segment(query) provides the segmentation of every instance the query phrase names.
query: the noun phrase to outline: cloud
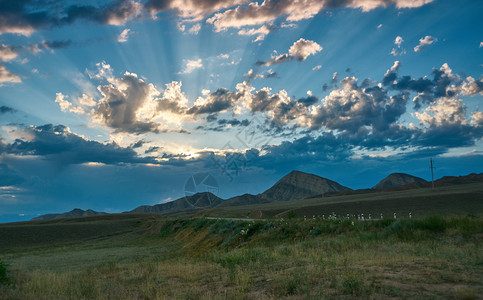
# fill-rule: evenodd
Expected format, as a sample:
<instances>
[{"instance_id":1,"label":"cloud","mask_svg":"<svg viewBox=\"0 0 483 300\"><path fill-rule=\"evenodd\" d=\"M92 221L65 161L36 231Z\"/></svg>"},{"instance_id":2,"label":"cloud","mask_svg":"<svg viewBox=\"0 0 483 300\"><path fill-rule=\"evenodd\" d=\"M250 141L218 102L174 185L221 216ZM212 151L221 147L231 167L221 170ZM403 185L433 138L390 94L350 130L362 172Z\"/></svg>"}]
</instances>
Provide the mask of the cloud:
<instances>
[{"instance_id":1,"label":"cloud","mask_svg":"<svg viewBox=\"0 0 483 300\"><path fill-rule=\"evenodd\" d=\"M201 25L202 24L198 23L194 25L189 29L189 33L194 34L194 35L198 34L201 29Z\"/></svg>"},{"instance_id":2,"label":"cloud","mask_svg":"<svg viewBox=\"0 0 483 300\"><path fill-rule=\"evenodd\" d=\"M228 54L221 53L223 54L220 54L216 57L219 59L229 59L230 57L230 55Z\"/></svg>"},{"instance_id":3,"label":"cloud","mask_svg":"<svg viewBox=\"0 0 483 300\"><path fill-rule=\"evenodd\" d=\"M251 80L261 78L261 79L274 78L278 78L278 77L277 73L272 70L271 69L264 73L260 74L255 71L252 69L250 69L244 76L246 80L250 81Z\"/></svg>"},{"instance_id":4,"label":"cloud","mask_svg":"<svg viewBox=\"0 0 483 300\"><path fill-rule=\"evenodd\" d=\"M481 43L480 41L479 48L483 48L483 40Z\"/></svg>"},{"instance_id":5,"label":"cloud","mask_svg":"<svg viewBox=\"0 0 483 300\"><path fill-rule=\"evenodd\" d=\"M199 1L195 0L148 0L144 7L153 17L160 12L172 10L181 18L189 22L193 22L202 20L208 15L214 12L228 8L238 4L246 3L249 0L203 0Z\"/></svg>"},{"instance_id":6,"label":"cloud","mask_svg":"<svg viewBox=\"0 0 483 300\"><path fill-rule=\"evenodd\" d=\"M198 69L203 68L203 65L202 60L200 57L199 59L193 60L184 60L186 61L186 65L184 70L178 74L189 74L193 72L194 70Z\"/></svg>"},{"instance_id":7,"label":"cloud","mask_svg":"<svg viewBox=\"0 0 483 300\"><path fill-rule=\"evenodd\" d=\"M122 25L129 21L137 18L141 16L143 12L143 4L130 0L118 0L112 1L102 6L83 5L73 4L69 5L65 3L59 6L57 2L43 2L41 6L34 0L25 0L23 1L4 1L1 6L2 12L0 16L0 34L7 33L12 33L29 36L34 32L40 29L58 27L68 25L80 20L88 21L100 24Z\"/></svg>"},{"instance_id":8,"label":"cloud","mask_svg":"<svg viewBox=\"0 0 483 300\"><path fill-rule=\"evenodd\" d=\"M12 73L5 68L5 66L1 65L0 66L0 86L4 84L2 83L18 83L22 81L18 75Z\"/></svg>"},{"instance_id":9,"label":"cloud","mask_svg":"<svg viewBox=\"0 0 483 300\"><path fill-rule=\"evenodd\" d=\"M252 69L246 75L248 80L237 84L234 91L220 88L213 92L205 89L191 106L183 92L181 82L172 81L161 93L152 85L138 78L136 74L126 73L120 78L115 78L107 64L99 64L99 74L91 74L92 79L107 80L108 84L98 86L104 98L96 100L85 97L74 99L75 105L69 105L63 94L57 102L67 111L79 105L97 121L117 131L137 134L149 132L174 131L168 124L174 124L177 132L181 132L185 121L198 123L205 121L216 125L194 127L198 129L225 131L234 126L245 126L241 119L235 116L247 114L264 116L266 127L261 132L283 136L297 137L301 134L319 135L325 132L334 135L339 141L356 148L369 150L390 148L394 151L420 151L432 147L442 153L453 147L470 145L483 136L480 113L472 112L467 115L467 109L461 98L483 94L483 79L476 80L472 77L463 78L453 73L448 64L444 64L438 69L433 69L429 76L417 78L398 75L402 64L396 60L379 82L367 78L360 81L352 75L339 80L338 74L334 73L331 90L328 95L321 99L309 91L306 97L297 99L290 97L285 89L274 92L268 86L256 90L250 83L250 79L271 77L274 72L258 74ZM415 111L411 117L407 112L407 108L413 102ZM446 131L453 134L458 136L447 136ZM414 119L410 124L406 118Z\"/></svg>"},{"instance_id":10,"label":"cloud","mask_svg":"<svg viewBox=\"0 0 483 300\"><path fill-rule=\"evenodd\" d=\"M0 47L0 62L4 62L12 60L16 58L19 54L19 49L18 47L14 47L9 45L1 44ZM0 64L0 86L2 86L4 82L16 83L21 82L21 81L20 77L15 74L12 73L8 70L7 70L5 66Z\"/></svg>"},{"instance_id":11,"label":"cloud","mask_svg":"<svg viewBox=\"0 0 483 300\"><path fill-rule=\"evenodd\" d=\"M3 153L12 154L20 156L28 155L41 156L63 164L77 164L93 162L107 164L142 163L157 163L151 158L144 158L138 157L137 153L130 147L123 148L114 143L102 143L84 138L70 131L68 127L61 125L46 124L41 126L30 126L23 129L29 138L27 139L17 139L12 143L3 145Z\"/></svg>"},{"instance_id":12,"label":"cloud","mask_svg":"<svg viewBox=\"0 0 483 300\"><path fill-rule=\"evenodd\" d=\"M299 61L305 61L309 55L314 55L319 52L323 49L320 45L313 41L301 38L293 44L289 49L289 53L282 54L274 57L267 61L257 61L256 65L264 66L268 66L282 63L291 61L295 59Z\"/></svg>"},{"instance_id":13,"label":"cloud","mask_svg":"<svg viewBox=\"0 0 483 300\"><path fill-rule=\"evenodd\" d=\"M141 109L148 106L150 101L159 93L152 84L145 83L142 79L138 78L136 74L132 73L126 72L122 78L112 78L108 79L109 84L97 87L103 98L98 101L96 110L94 116L96 120L114 129L119 132L126 132L138 134L148 132L159 132L159 125L152 121L152 112L149 111L143 114Z\"/></svg>"},{"instance_id":14,"label":"cloud","mask_svg":"<svg viewBox=\"0 0 483 300\"><path fill-rule=\"evenodd\" d=\"M247 29L242 29L238 31L238 34L241 35L249 35L247 36L257 35L257 37L251 42L256 42L264 40L265 36L269 34L273 29L265 25L262 26L256 29L255 28Z\"/></svg>"},{"instance_id":15,"label":"cloud","mask_svg":"<svg viewBox=\"0 0 483 300\"><path fill-rule=\"evenodd\" d=\"M3 62L12 60L16 58L19 54L19 49L18 47L14 47L9 45L1 44L0 47L0 62Z\"/></svg>"},{"instance_id":16,"label":"cloud","mask_svg":"<svg viewBox=\"0 0 483 300\"><path fill-rule=\"evenodd\" d=\"M394 41L394 43L396 47L392 49L393 50L389 53L392 54L394 56L398 56L402 55L406 53L405 49L402 48L402 44L404 41L402 37L401 36L397 36Z\"/></svg>"},{"instance_id":17,"label":"cloud","mask_svg":"<svg viewBox=\"0 0 483 300\"><path fill-rule=\"evenodd\" d=\"M419 7L428 3L432 2L432 0L420 0L416 1L400 0L373 0L355 1L343 0L329 1L309 0L303 1L281 0L266 0L261 3L255 1L251 2L246 5L239 5L234 8L215 13L211 18L207 19L207 22L213 24L216 31L222 31L231 28L239 28L247 26L253 26L271 23L280 18L290 22L295 22L306 19L311 19L320 12L325 9L348 8L359 8L366 12L381 6L385 7L389 5L395 4L398 9Z\"/></svg>"},{"instance_id":18,"label":"cloud","mask_svg":"<svg viewBox=\"0 0 483 300\"><path fill-rule=\"evenodd\" d=\"M130 29L127 28L123 30L119 35L117 39L118 42L121 43L127 42L128 40L129 35L133 33L130 32Z\"/></svg>"},{"instance_id":19,"label":"cloud","mask_svg":"<svg viewBox=\"0 0 483 300\"><path fill-rule=\"evenodd\" d=\"M314 55L319 52L322 51L322 47L314 41L306 40L302 38L301 38L293 44L289 49L289 55L296 58L299 61L304 61L308 56L313 55Z\"/></svg>"},{"instance_id":20,"label":"cloud","mask_svg":"<svg viewBox=\"0 0 483 300\"><path fill-rule=\"evenodd\" d=\"M433 0L420 0L416 1L402 0L370 0L358 1L342 0L328 1L310 0L302 1L280 0L265 0L260 5L258 1L242 0L149 0L145 1L125 0L109 0L100 5L80 4L54 1L44 2L40 5L34 0L23 0L21 1L5 1L1 6L2 13L0 17L0 34L11 33L29 36L34 32L41 29L65 26L81 21L118 26L124 25L128 22L150 15L155 20L159 12L174 13L179 17L181 23L188 22L199 22L212 15L206 22L213 24L216 31L221 31L230 28L239 28L247 26L267 25L272 23L279 18L290 24L302 20L312 18L322 10L342 8L359 8L366 12L379 7L386 7L394 4L398 9L419 7L431 2ZM192 33L197 32L198 26L196 25L192 28ZM184 24L180 24L180 28L185 28ZM263 35L259 35L260 41Z\"/></svg>"},{"instance_id":21,"label":"cloud","mask_svg":"<svg viewBox=\"0 0 483 300\"><path fill-rule=\"evenodd\" d=\"M377 27L377 29L381 29L383 26L383 24L379 24Z\"/></svg>"},{"instance_id":22,"label":"cloud","mask_svg":"<svg viewBox=\"0 0 483 300\"><path fill-rule=\"evenodd\" d=\"M13 113L18 111L13 108L6 106L0 106L0 114Z\"/></svg>"},{"instance_id":23,"label":"cloud","mask_svg":"<svg viewBox=\"0 0 483 300\"><path fill-rule=\"evenodd\" d=\"M72 103L65 99L66 95L65 97L62 93L56 93L56 95L55 102L58 103L62 111L67 111L78 114L84 114L85 112L83 108L79 106L74 106ZM84 101L83 104L86 104Z\"/></svg>"},{"instance_id":24,"label":"cloud","mask_svg":"<svg viewBox=\"0 0 483 300\"><path fill-rule=\"evenodd\" d=\"M166 85L166 88L164 92L162 97L154 100L156 104L156 110L163 113L171 113L177 115L181 115L185 113L188 107L188 100L181 90L182 84L181 82L174 81Z\"/></svg>"},{"instance_id":25,"label":"cloud","mask_svg":"<svg viewBox=\"0 0 483 300\"><path fill-rule=\"evenodd\" d=\"M222 112L232 107L234 103L238 101L239 94L231 92L225 89L220 88L214 92L209 94L205 98L199 97L192 107L187 110L188 114L198 115L203 114L210 114Z\"/></svg>"},{"instance_id":26,"label":"cloud","mask_svg":"<svg viewBox=\"0 0 483 300\"><path fill-rule=\"evenodd\" d=\"M321 69L322 67L322 65L316 65L318 66L314 66L312 69L313 71L317 71Z\"/></svg>"},{"instance_id":27,"label":"cloud","mask_svg":"<svg viewBox=\"0 0 483 300\"><path fill-rule=\"evenodd\" d=\"M418 52L420 51L429 45L433 44L433 43L437 42L437 39L431 36L425 36L425 37L420 39L418 45L414 47L414 52Z\"/></svg>"}]
</instances>

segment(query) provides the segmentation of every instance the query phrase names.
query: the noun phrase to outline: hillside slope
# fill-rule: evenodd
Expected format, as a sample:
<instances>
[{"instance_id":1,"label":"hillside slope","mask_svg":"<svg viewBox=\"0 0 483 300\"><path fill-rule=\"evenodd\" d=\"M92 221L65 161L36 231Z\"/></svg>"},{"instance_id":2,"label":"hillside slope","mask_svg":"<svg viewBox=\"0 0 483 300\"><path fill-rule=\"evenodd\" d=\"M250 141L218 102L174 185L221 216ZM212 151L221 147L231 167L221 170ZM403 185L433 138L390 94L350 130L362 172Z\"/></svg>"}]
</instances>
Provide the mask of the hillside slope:
<instances>
[{"instance_id":1,"label":"hillside slope","mask_svg":"<svg viewBox=\"0 0 483 300\"><path fill-rule=\"evenodd\" d=\"M47 220L65 218L72 218L89 216L100 215L104 215L108 213L102 212L97 212L90 209L84 211L84 210L77 208L76 208L71 211L63 213L53 214L48 214L42 215L38 217L33 218L32 220Z\"/></svg>"},{"instance_id":2,"label":"hillside slope","mask_svg":"<svg viewBox=\"0 0 483 300\"><path fill-rule=\"evenodd\" d=\"M372 188L374 189L381 190L396 187L405 185L413 183L423 182L427 181L423 179L418 177L403 173L392 173L382 180Z\"/></svg>"},{"instance_id":3,"label":"hillside slope","mask_svg":"<svg viewBox=\"0 0 483 300\"><path fill-rule=\"evenodd\" d=\"M334 192L349 191L352 189L341 185L336 182L319 176L298 171L292 171L281 179L270 188L264 192L258 195L262 199L267 201L265 202L285 201L302 199L304 198L322 194L328 192Z\"/></svg>"}]
</instances>

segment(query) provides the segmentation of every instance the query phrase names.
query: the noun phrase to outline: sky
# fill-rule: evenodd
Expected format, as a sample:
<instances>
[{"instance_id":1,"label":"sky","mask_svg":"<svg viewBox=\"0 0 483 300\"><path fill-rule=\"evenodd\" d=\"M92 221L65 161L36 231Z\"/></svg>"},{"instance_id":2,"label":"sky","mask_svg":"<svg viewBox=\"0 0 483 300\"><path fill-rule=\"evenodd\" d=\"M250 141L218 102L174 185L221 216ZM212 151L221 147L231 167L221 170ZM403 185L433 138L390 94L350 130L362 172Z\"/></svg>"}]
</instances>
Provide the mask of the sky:
<instances>
[{"instance_id":1,"label":"sky","mask_svg":"<svg viewBox=\"0 0 483 300\"><path fill-rule=\"evenodd\" d=\"M69 211L78 208L114 213L132 210L138 206L160 204L186 195L185 183L198 174L210 174L216 181L218 197L226 198L246 193L261 193L290 171L298 170L322 176L354 189L371 187L390 173L403 172L430 180L429 160L433 157L435 178L483 172L483 30L483 2L470 0L277 0L114 0L92 1L48 0L0 0L0 222L27 220L40 214Z\"/></svg>"}]
</instances>

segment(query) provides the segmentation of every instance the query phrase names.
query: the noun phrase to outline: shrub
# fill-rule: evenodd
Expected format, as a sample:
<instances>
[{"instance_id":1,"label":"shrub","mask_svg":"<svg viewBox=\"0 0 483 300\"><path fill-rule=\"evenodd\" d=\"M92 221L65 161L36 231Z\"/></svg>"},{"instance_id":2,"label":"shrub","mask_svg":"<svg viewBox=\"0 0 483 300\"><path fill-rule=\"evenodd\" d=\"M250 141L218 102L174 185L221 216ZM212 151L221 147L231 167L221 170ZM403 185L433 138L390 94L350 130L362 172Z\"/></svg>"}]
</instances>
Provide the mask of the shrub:
<instances>
[{"instance_id":1,"label":"shrub","mask_svg":"<svg viewBox=\"0 0 483 300\"><path fill-rule=\"evenodd\" d=\"M437 232L444 232L446 229L447 224L445 219L442 217L438 215L433 215L435 216L430 216L417 221L417 225L419 229L428 230L428 231Z\"/></svg>"},{"instance_id":2,"label":"shrub","mask_svg":"<svg viewBox=\"0 0 483 300\"><path fill-rule=\"evenodd\" d=\"M345 294L360 295L361 295L362 292L364 288L364 280L362 275L360 274L352 273L342 278L342 287Z\"/></svg>"},{"instance_id":3,"label":"shrub","mask_svg":"<svg viewBox=\"0 0 483 300\"><path fill-rule=\"evenodd\" d=\"M7 267L8 265L1 260L0 261L0 284L5 284L9 282L9 278L7 274Z\"/></svg>"}]
</instances>

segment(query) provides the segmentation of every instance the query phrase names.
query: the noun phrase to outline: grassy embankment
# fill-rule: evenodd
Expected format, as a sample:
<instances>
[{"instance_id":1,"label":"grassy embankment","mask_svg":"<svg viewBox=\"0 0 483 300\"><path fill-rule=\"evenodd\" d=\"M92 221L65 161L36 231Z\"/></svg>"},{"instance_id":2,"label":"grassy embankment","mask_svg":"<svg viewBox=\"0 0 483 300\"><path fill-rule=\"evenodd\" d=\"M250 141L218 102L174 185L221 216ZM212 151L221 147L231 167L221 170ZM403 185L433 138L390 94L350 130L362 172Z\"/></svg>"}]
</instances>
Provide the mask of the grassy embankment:
<instances>
[{"instance_id":1,"label":"grassy embankment","mask_svg":"<svg viewBox=\"0 0 483 300\"><path fill-rule=\"evenodd\" d=\"M432 217L364 222L343 219L327 220L304 220L299 219L246 222L198 219L168 219L150 215L113 215L78 219L0 225L0 259L8 265L8 282L0 283L0 298L23 299L143 299L186 298L227 299L261 298L276 299L287 297L304 298L440 298L473 299L483 294L483 263L481 247L483 224L482 216Z\"/></svg>"}]
</instances>

